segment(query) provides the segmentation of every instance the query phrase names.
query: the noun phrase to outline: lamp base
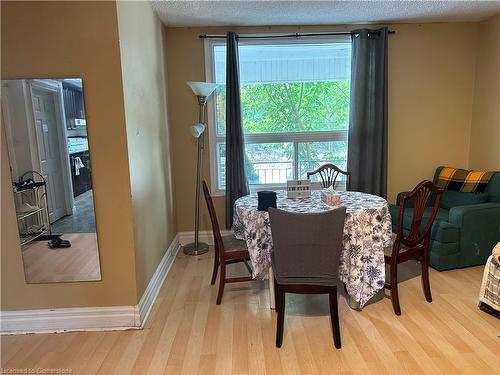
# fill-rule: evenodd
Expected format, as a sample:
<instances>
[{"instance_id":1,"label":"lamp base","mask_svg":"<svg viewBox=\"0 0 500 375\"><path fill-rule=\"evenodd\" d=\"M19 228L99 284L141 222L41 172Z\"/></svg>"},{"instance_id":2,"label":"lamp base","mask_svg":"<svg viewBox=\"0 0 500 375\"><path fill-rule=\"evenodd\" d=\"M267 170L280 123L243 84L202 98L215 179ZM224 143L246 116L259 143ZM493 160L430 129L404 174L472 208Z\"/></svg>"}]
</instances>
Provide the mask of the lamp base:
<instances>
[{"instance_id":1,"label":"lamp base","mask_svg":"<svg viewBox=\"0 0 500 375\"><path fill-rule=\"evenodd\" d=\"M206 253L209 249L209 245L205 243L201 242L198 242L198 246L196 248L195 243L191 243L184 246L183 249L183 253L187 255L193 255L191 256L200 255Z\"/></svg>"}]
</instances>

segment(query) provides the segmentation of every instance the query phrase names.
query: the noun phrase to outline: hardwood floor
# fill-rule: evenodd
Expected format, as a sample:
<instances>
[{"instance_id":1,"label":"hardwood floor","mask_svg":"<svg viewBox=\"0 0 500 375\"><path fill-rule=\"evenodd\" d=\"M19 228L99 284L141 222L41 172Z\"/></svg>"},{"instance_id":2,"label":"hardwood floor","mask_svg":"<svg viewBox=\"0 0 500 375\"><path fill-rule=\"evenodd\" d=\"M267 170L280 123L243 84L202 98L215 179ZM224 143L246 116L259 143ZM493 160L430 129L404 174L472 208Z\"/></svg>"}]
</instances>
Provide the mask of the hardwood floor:
<instances>
[{"instance_id":1,"label":"hardwood floor","mask_svg":"<svg viewBox=\"0 0 500 375\"><path fill-rule=\"evenodd\" d=\"M434 301L427 304L421 290L420 277L416 277L413 268L406 271L408 279L400 284L401 317L393 313L390 299L384 298L368 306L361 312L350 310L343 295L338 298L343 349L334 350L328 311L328 296L288 295L284 337L282 349L275 348L275 312L269 309L267 283L262 281L227 285L221 306L215 304L217 288L210 285L212 251L199 257L178 256L153 308L145 329L136 331L90 332L12 336L1 336L1 364L3 368L68 368L77 374L291 374L498 374L500 359L500 321L478 309L477 303L482 267L442 272L431 270L431 285Z\"/></svg>"},{"instance_id":2,"label":"hardwood floor","mask_svg":"<svg viewBox=\"0 0 500 375\"><path fill-rule=\"evenodd\" d=\"M68 234L64 234L62 238L71 241L71 247L67 248L58 248L52 249L47 246L47 241L39 241L30 243L22 252L25 271L26 282L31 283L68 282L77 281L93 281L102 279L101 278L97 239L96 233L72 233Z\"/></svg>"}]
</instances>

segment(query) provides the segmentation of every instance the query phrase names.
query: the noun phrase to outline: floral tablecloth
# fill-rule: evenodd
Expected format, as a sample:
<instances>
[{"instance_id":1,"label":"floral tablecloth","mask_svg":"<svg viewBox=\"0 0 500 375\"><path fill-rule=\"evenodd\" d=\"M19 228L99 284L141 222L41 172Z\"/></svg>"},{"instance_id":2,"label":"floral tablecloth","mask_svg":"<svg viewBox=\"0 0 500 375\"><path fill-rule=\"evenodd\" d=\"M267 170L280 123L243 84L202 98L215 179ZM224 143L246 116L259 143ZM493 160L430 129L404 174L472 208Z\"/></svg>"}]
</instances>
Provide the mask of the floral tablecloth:
<instances>
[{"instance_id":1,"label":"floral tablecloth","mask_svg":"<svg viewBox=\"0 0 500 375\"><path fill-rule=\"evenodd\" d=\"M360 192L340 192L342 203L346 208L347 213L344 230L343 249L340 260L340 279L346 286L347 292L361 307L384 286L385 280L384 244L389 244L392 238L391 233L391 217L386 200L380 197ZM258 201L256 193L239 198L235 203L233 229L236 237L246 241L252 265L254 278L262 278L266 275L271 263L270 256L273 246L268 212L257 210ZM298 199L286 199L286 191L277 191L277 207L286 211L308 213L325 211L334 209L321 201L319 191L313 191L311 197Z\"/></svg>"}]
</instances>

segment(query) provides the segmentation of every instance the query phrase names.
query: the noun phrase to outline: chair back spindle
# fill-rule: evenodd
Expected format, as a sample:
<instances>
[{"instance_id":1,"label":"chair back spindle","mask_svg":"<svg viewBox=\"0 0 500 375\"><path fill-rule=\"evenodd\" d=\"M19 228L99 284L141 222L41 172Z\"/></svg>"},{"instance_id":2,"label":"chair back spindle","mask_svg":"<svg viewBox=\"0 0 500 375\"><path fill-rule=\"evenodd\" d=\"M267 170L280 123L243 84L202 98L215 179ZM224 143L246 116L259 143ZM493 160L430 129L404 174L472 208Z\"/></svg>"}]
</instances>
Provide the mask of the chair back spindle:
<instances>
[{"instance_id":1,"label":"chair back spindle","mask_svg":"<svg viewBox=\"0 0 500 375\"><path fill-rule=\"evenodd\" d=\"M337 182L339 175L344 175L346 178L346 190L349 191L350 189L350 172L344 171L339 168L335 165L330 163L328 163L321 166L315 170L311 172L307 172L307 179L309 179L314 175L318 174L320 178L322 187L327 188L331 186L335 187L335 183Z\"/></svg>"},{"instance_id":2,"label":"chair back spindle","mask_svg":"<svg viewBox=\"0 0 500 375\"><path fill-rule=\"evenodd\" d=\"M403 196L400 203L400 209L397 228L397 237L402 244L408 247L414 247L429 239L431 227L438 212L443 190L434 185L431 181L425 180L418 184L413 191ZM407 235L403 232L405 212L410 201L413 201L413 212L411 225ZM426 224L422 229L422 223L425 211L431 198L435 198L431 213Z\"/></svg>"}]
</instances>

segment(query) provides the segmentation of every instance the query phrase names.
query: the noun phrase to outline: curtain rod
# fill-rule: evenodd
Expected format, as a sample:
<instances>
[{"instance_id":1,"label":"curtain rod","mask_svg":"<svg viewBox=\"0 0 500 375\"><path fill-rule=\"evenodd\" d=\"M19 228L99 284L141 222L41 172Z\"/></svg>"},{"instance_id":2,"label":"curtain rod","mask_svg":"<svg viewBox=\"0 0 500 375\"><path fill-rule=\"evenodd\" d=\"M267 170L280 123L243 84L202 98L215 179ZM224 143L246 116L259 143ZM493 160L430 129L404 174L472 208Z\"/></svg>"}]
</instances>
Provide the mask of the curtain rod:
<instances>
[{"instance_id":1,"label":"curtain rod","mask_svg":"<svg viewBox=\"0 0 500 375\"><path fill-rule=\"evenodd\" d=\"M295 33L291 34L269 35L245 36L238 36L239 39L264 39L285 38L291 38L310 37L329 36L348 35L352 35L356 32L330 32L328 33ZM226 35L211 35L203 34L198 36L199 38L206 39L226 39ZM395 34L395 31L391 30L387 34ZM374 30L373 32L379 32Z\"/></svg>"}]
</instances>

